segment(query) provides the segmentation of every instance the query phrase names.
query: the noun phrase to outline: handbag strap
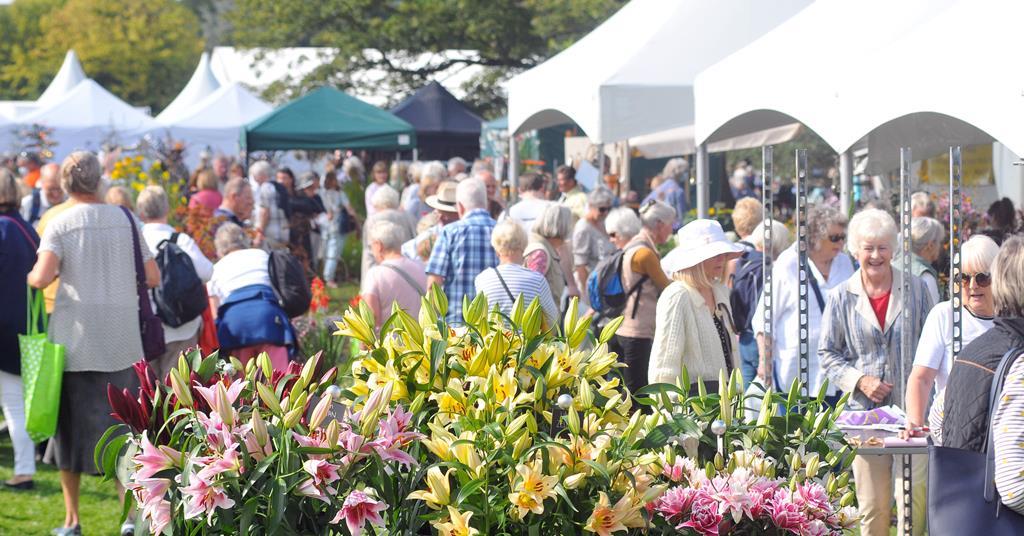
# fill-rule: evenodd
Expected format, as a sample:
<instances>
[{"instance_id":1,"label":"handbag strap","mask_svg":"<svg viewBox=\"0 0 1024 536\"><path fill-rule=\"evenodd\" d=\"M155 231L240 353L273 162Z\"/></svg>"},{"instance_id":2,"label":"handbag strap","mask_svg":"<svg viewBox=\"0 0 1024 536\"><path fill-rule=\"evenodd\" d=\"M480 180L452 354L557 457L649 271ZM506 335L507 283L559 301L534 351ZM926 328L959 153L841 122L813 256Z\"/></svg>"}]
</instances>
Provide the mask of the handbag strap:
<instances>
[{"instance_id":1,"label":"handbag strap","mask_svg":"<svg viewBox=\"0 0 1024 536\"><path fill-rule=\"evenodd\" d=\"M422 287L405 272L398 267L385 262L380 265L388 268L392 270L403 278L421 297L425 295L425 292Z\"/></svg>"},{"instance_id":2,"label":"handbag strap","mask_svg":"<svg viewBox=\"0 0 1024 536\"><path fill-rule=\"evenodd\" d=\"M46 314L42 292L38 290L34 293L32 286L26 285L27 294L26 309L26 323L27 335L32 336L40 333L38 320L41 318L42 324L42 333L48 333L48 315Z\"/></svg>"},{"instance_id":3,"label":"handbag strap","mask_svg":"<svg viewBox=\"0 0 1024 536\"><path fill-rule=\"evenodd\" d=\"M139 242L138 231L134 218L126 207L121 206L120 208L128 219L133 241L134 257L135 270L137 283L142 286L145 282L144 275L144 268L142 260L140 241Z\"/></svg>"},{"instance_id":4,"label":"handbag strap","mask_svg":"<svg viewBox=\"0 0 1024 536\"><path fill-rule=\"evenodd\" d=\"M6 215L0 215L0 218L5 219L12 221L25 237L28 242L33 245L34 249L38 249L39 245L37 241L32 238L31 235L17 219Z\"/></svg>"},{"instance_id":5,"label":"handbag strap","mask_svg":"<svg viewBox=\"0 0 1024 536\"><path fill-rule=\"evenodd\" d=\"M515 298L513 294L505 281L497 267L492 267L498 278L500 282L513 304L515 303Z\"/></svg>"},{"instance_id":6,"label":"handbag strap","mask_svg":"<svg viewBox=\"0 0 1024 536\"><path fill-rule=\"evenodd\" d=\"M1003 386L1010 367L1024 352L1024 348L1015 347L1006 352L1001 359L994 375L990 391L988 421L987 425L988 433L984 445L983 451L986 457L984 499L989 502L993 501L995 497L994 452L993 427L993 418L996 405L1001 396Z\"/></svg>"}]
</instances>

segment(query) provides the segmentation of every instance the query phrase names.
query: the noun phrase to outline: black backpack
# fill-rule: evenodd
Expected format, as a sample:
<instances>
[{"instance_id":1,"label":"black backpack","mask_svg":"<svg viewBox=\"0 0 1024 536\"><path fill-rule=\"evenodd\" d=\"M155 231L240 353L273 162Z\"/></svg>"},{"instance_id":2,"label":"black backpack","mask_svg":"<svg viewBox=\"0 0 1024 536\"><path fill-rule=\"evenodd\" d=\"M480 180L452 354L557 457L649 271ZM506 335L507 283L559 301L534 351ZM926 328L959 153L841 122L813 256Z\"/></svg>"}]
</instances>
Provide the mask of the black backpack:
<instances>
[{"instance_id":1,"label":"black backpack","mask_svg":"<svg viewBox=\"0 0 1024 536\"><path fill-rule=\"evenodd\" d=\"M763 254L755 250L748 250L738 259L737 268L733 275L733 279L730 300L734 324L741 332L750 330L753 313L763 288Z\"/></svg>"},{"instance_id":2,"label":"black backpack","mask_svg":"<svg viewBox=\"0 0 1024 536\"><path fill-rule=\"evenodd\" d=\"M275 181L270 181L270 184L274 187L278 206L284 213L286 219L290 219L292 212L290 196L284 185Z\"/></svg>"},{"instance_id":3,"label":"black backpack","mask_svg":"<svg viewBox=\"0 0 1024 536\"><path fill-rule=\"evenodd\" d=\"M157 314L163 323L171 327L178 327L200 316L208 305L205 287L195 269L191 257L176 244L179 233L174 232L169 239L159 242L156 262L160 270L161 284L153 290L153 301L156 306Z\"/></svg>"},{"instance_id":4,"label":"black backpack","mask_svg":"<svg viewBox=\"0 0 1024 536\"><path fill-rule=\"evenodd\" d=\"M587 278L587 288L590 305L600 318L613 318L621 315L625 308L629 297L635 295L633 318L636 313L636 303L639 299L641 287L650 278L646 275L642 276L631 288L626 289L623 284L622 268L625 252L638 247L638 244L627 248L616 250L613 254L600 261Z\"/></svg>"},{"instance_id":5,"label":"black backpack","mask_svg":"<svg viewBox=\"0 0 1024 536\"><path fill-rule=\"evenodd\" d=\"M298 258L288 252L275 250L270 252L268 267L270 279L279 304L290 319L305 314L309 309L312 298L309 281L306 276L305 270Z\"/></svg>"}]
</instances>

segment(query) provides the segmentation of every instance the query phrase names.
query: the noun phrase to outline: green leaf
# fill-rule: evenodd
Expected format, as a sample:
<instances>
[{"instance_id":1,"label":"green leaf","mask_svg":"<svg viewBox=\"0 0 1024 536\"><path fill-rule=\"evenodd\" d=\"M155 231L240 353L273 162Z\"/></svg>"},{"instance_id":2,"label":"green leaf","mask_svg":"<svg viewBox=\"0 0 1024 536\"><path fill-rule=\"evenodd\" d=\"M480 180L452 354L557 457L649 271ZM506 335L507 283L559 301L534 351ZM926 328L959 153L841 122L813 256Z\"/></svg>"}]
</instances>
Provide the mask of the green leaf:
<instances>
[{"instance_id":1,"label":"green leaf","mask_svg":"<svg viewBox=\"0 0 1024 536\"><path fill-rule=\"evenodd\" d=\"M265 474L267 470L276 460L279 455L278 451L274 453L259 462L253 470L246 475L248 481L243 490L243 496L248 494L255 483Z\"/></svg>"},{"instance_id":2,"label":"green leaf","mask_svg":"<svg viewBox=\"0 0 1024 536\"><path fill-rule=\"evenodd\" d=\"M250 533L259 503L259 497L253 497L246 502L239 518L239 532L240 536L248 536Z\"/></svg>"},{"instance_id":3,"label":"green leaf","mask_svg":"<svg viewBox=\"0 0 1024 536\"><path fill-rule=\"evenodd\" d=\"M101 462L104 451L107 445L108 440L116 431L125 426L122 424L115 424L107 429L98 441L94 449L94 465L98 471L103 472L103 465ZM107 475L104 473L104 480L108 480Z\"/></svg>"},{"instance_id":4,"label":"green leaf","mask_svg":"<svg viewBox=\"0 0 1024 536\"><path fill-rule=\"evenodd\" d=\"M663 448L674 437L681 435L686 435L699 436L701 432L700 428L693 420L682 414L675 414L671 420L656 427L645 436L640 445L640 449L648 449L655 450Z\"/></svg>"},{"instance_id":5,"label":"green leaf","mask_svg":"<svg viewBox=\"0 0 1024 536\"><path fill-rule=\"evenodd\" d=\"M126 434L112 438L104 449L103 458L103 463L102 470L105 481L115 477L118 458L122 449L128 440L130 436Z\"/></svg>"},{"instance_id":6,"label":"green leaf","mask_svg":"<svg viewBox=\"0 0 1024 536\"><path fill-rule=\"evenodd\" d=\"M479 479L474 479L460 489L455 502L456 505L460 505L486 483L486 479L483 478Z\"/></svg>"},{"instance_id":7,"label":"green leaf","mask_svg":"<svg viewBox=\"0 0 1024 536\"><path fill-rule=\"evenodd\" d=\"M278 477L275 481L271 493L271 504L267 530L268 534L275 534L279 529L285 513L286 505L287 486L283 478Z\"/></svg>"}]
</instances>

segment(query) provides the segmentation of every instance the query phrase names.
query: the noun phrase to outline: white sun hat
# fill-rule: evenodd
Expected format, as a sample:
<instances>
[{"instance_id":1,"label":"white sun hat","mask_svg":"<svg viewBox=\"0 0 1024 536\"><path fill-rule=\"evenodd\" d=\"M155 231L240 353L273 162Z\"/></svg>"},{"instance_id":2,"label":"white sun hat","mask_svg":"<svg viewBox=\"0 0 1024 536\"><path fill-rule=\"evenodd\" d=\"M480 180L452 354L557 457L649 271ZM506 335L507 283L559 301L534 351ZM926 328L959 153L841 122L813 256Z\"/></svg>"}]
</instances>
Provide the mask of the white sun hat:
<instances>
[{"instance_id":1,"label":"white sun hat","mask_svg":"<svg viewBox=\"0 0 1024 536\"><path fill-rule=\"evenodd\" d=\"M708 219L698 219L684 226L676 234L677 246L665 256L662 262L662 268L668 274L672 274L681 270L695 266L718 255L727 254L732 258L738 256L744 251L743 247L728 240L721 226L717 221Z\"/></svg>"}]
</instances>

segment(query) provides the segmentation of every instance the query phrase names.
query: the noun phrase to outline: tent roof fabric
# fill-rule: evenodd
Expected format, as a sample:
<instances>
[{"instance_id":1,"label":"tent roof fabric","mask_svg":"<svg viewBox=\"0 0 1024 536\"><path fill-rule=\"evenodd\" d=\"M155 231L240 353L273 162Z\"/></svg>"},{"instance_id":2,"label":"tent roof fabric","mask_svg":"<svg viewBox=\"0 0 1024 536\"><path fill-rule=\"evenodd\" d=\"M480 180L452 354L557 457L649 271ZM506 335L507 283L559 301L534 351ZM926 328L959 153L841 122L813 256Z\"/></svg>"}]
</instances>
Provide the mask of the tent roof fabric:
<instances>
[{"instance_id":1,"label":"tent roof fabric","mask_svg":"<svg viewBox=\"0 0 1024 536\"><path fill-rule=\"evenodd\" d=\"M156 118L157 122L164 124L172 124L186 115L191 115L194 106L219 89L221 85L215 77L211 68L208 54L203 52L197 67L187 84L175 98Z\"/></svg>"},{"instance_id":2,"label":"tent roof fabric","mask_svg":"<svg viewBox=\"0 0 1024 536\"><path fill-rule=\"evenodd\" d=\"M698 142L719 140L788 123L796 119L815 131L838 153L865 145L871 148L869 169L880 173L898 168L898 147L911 146L915 160L941 154L950 145L967 145L998 140L1018 154L1024 154L1024 134L1019 127L1024 115L1024 73L1007 66L999 51L1018 49L1014 22L1024 15L1024 3L1010 0L908 0L897 2L882 0L819 0L774 30L698 75L695 87L697 103L696 137ZM866 39L835 39L834 28L839 26L871 28ZM846 69L827 69L807 77L808 65L858 65L855 77ZM747 80L777 80L783 83L764 84L753 90L735 82L739 76ZM790 62L777 62L778 58L800 58Z\"/></svg>"},{"instance_id":3,"label":"tent roof fabric","mask_svg":"<svg viewBox=\"0 0 1024 536\"><path fill-rule=\"evenodd\" d=\"M36 102L40 106L46 106L58 101L65 95L75 88L78 84L87 78L82 67L79 59L74 50L68 50L61 66L54 78Z\"/></svg>"},{"instance_id":4,"label":"tent roof fabric","mask_svg":"<svg viewBox=\"0 0 1024 536\"><path fill-rule=\"evenodd\" d=\"M222 128L239 128L273 111L272 106L255 95L238 83L232 83L221 87L203 99L194 104L187 113L183 113L171 126L176 127L217 129Z\"/></svg>"},{"instance_id":5,"label":"tent roof fabric","mask_svg":"<svg viewBox=\"0 0 1024 536\"><path fill-rule=\"evenodd\" d=\"M415 130L410 124L388 112L375 107L332 87L321 87L248 124L242 134L243 147L249 151L298 149L325 150L340 148L381 149L409 149L416 146Z\"/></svg>"},{"instance_id":6,"label":"tent roof fabric","mask_svg":"<svg viewBox=\"0 0 1024 536\"><path fill-rule=\"evenodd\" d=\"M38 123L57 128L92 128L101 129L105 128L117 131L129 131L153 125L153 120L149 116L115 96L91 79L85 79L61 99L19 119L24 123Z\"/></svg>"},{"instance_id":7,"label":"tent roof fabric","mask_svg":"<svg viewBox=\"0 0 1024 536\"><path fill-rule=\"evenodd\" d=\"M694 123L693 82L698 73L776 26L809 4L811 0L778 0L770 2L754 0L633 0L604 23L569 48L542 64L512 79L508 85L510 130L519 132L561 124L568 118L580 126L593 142L612 142ZM736 84L748 91L758 91L745 76Z\"/></svg>"},{"instance_id":8,"label":"tent roof fabric","mask_svg":"<svg viewBox=\"0 0 1024 536\"><path fill-rule=\"evenodd\" d=\"M436 81L432 81L399 104L391 109L392 113L412 124L418 134L449 134L479 136L481 129L482 119L474 113Z\"/></svg>"},{"instance_id":9,"label":"tent roof fabric","mask_svg":"<svg viewBox=\"0 0 1024 536\"><path fill-rule=\"evenodd\" d=\"M694 126L690 125L656 133L630 138L629 143L630 148L646 158L650 159L695 154L697 145L694 134ZM712 153L761 147L767 145L773 145L787 142L795 138L802 131L803 127L799 122L789 124L733 138L728 138L709 144L708 151Z\"/></svg>"}]
</instances>

